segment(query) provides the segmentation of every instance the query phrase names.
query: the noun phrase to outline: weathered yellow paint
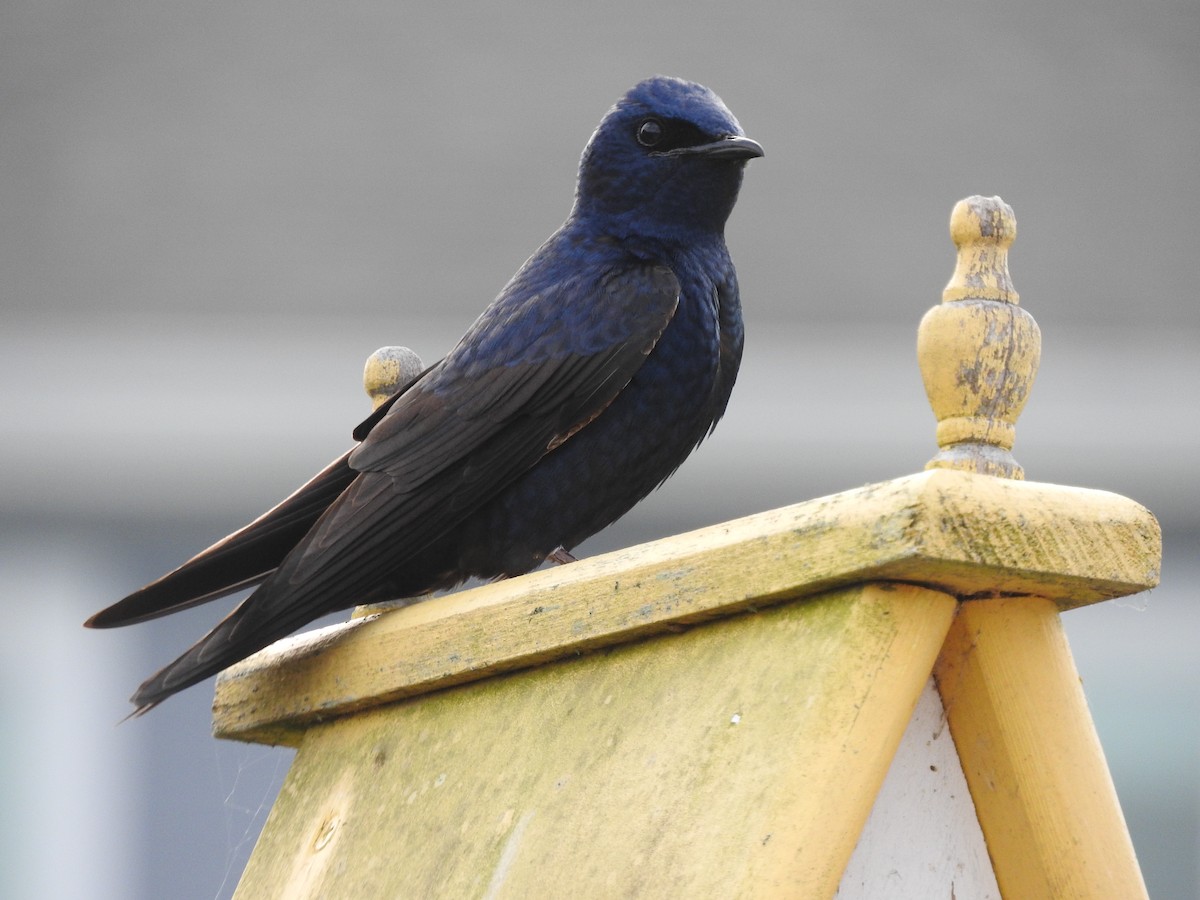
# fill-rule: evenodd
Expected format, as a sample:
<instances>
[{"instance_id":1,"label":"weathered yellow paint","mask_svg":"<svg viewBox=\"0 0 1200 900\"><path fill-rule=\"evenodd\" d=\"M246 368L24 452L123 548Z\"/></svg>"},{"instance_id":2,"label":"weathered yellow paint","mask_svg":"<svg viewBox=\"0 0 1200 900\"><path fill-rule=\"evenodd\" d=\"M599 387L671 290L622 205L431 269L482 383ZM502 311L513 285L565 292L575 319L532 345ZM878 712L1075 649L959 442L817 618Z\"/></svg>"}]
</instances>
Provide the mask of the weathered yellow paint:
<instances>
[{"instance_id":1,"label":"weathered yellow paint","mask_svg":"<svg viewBox=\"0 0 1200 900\"><path fill-rule=\"evenodd\" d=\"M218 681L213 728L220 737L299 746L298 755L237 892L237 897L522 897L566 893L587 897L832 896L934 661L938 685L1001 888L1007 898L1146 896L1137 865L1058 619L1058 611L1147 589L1157 583L1162 539L1154 516L1136 503L1109 493L1026 482L1012 454L1016 420L1032 387L1041 348L1036 322L1019 308L1006 263L1016 220L1000 198L971 197L957 205L950 224L959 262L941 303L922 322L917 347L941 449L923 472L465 592L404 606L277 644L225 672ZM365 373L366 387L378 404L407 379L383 351Z\"/></svg>"},{"instance_id":2,"label":"weathered yellow paint","mask_svg":"<svg viewBox=\"0 0 1200 900\"><path fill-rule=\"evenodd\" d=\"M1055 605L1040 597L1014 597L962 604L938 663L935 675L1002 893L1007 898L1139 898L1147 894Z\"/></svg>"},{"instance_id":3,"label":"weathered yellow paint","mask_svg":"<svg viewBox=\"0 0 1200 900\"><path fill-rule=\"evenodd\" d=\"M425 602L284 641L231 668L218 679L213 725L217 736L262 742L295 744L302 729L314 721L571 654L623 642L850 583L885 580L917 583L960 596L1038 593L1067 608L1145 589L1157 583L1161 536L1153 516L1138 504L1113 494L992 478L949 470L933 470L823 498Z\"/></svg>"},{"instance_id":4,"label":"weathered yellow paint","mask_svg":"<svg viewBox=\"0 0 1200 900\"><path fill-rule=\"evenodd\" d=\"M365 362L363 380L364 388L376 408L390 398L394 393L422 372L423 366L419 356L409 348L400 346L386 346L375 351Z\"/></svg>"},{"instance_id":5,"label":"weathered yellow paint","mask_svg":"<svg viewBox=\"0 0 1200 900\"><path fill-rule=\"evenodd\" d=\"M1007 253L1017 231L1012 209L999 198L974 197L958 202L951 217L951 236L958 247L957 268L943 294L943 303L928 310L918 330L918 357L927 394L938 420L937 442L941 450L926 466L932 468L950 468L1021 479L1024 472L1012 457L1016 420L1025 405L1040 359L1040 332L1034 319L1017 304L1019 299L1008 274Z\"/></svg>"},{"instance_id":6,"label":"weathered yellow paint","mask_svg":"<svg viewBox=\"0 0 1200 900\"><path fill-rule=\"evenodd\" d=\"M939 662L936 678L1001 889L1006 897L1143 897L1145 888L1060 623L1059 606L1043 591L1006 591L998 584L991 600L963 603ZM926 467L956 469L1020 479L1024 473L1011 454L1017 417L1025 405L1040 359L1040 333L1034 320L1020 307L1008 272L1007 252L1017 232L1012 210L999 198L972 197L957 204L951 218L951 236L958 248L957 268L943 294L943 303L926 313L918 334L918 355L929 399L938 419L937 441L941 450ZM1157 567L1162 549L1143 548L1145 563ZM1080 492L1064 489L1066 505L1073 505ZM1050 526L1045 538L1055 541L1060 535Z\"/></svg>"},{"instance_id":7,"label":"weathered yellow paint","mask_svg":"<svg viewBox=\"0 0 1200 900\"><path fill-rule=\"evenodd\" d=\"M1007 253L1017 234L1017 224L1012 208L999 197L983 197L977 195L958 201L952 211L950 222L950 237L958 249L955 270L942 295L944 304L964 300L988 300L1015 304L1019 303L1019 293L1015 290L1008 268ZM974 355L976 347L967 355Z\"/></svg>"},{"instance_id":8,"label":"weathered yellow paint","mask_svg":"<svg viewBox=\"0 0 1200 900\"><path fill-rule=\"evenodd\" d=\"M582 897L832 896L954 614L955 600L943 593L901 585L848 588L669 635L466 685L309 729L236 897L535 897L565 894Z\"/></svg>"}]
</instances>

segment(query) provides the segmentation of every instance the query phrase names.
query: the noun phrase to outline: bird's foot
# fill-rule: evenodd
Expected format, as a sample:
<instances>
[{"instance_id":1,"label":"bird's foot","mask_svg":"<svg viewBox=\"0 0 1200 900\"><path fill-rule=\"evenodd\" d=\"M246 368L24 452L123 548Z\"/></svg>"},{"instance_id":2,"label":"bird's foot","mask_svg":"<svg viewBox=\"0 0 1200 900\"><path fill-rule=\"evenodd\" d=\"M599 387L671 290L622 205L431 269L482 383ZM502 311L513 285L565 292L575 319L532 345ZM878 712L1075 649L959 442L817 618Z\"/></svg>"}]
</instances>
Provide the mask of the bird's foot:
<instances>
[{"instance_id":1,"label":"bird's foot","mask_svg":"<svg viewBox=\"0 0 1200 900\"><path fill-rule=\"evenodd\" d=\"M576 557L560 545L545 558L556 564L561 565L577 561Z\"/></svg>"}]
</instances>

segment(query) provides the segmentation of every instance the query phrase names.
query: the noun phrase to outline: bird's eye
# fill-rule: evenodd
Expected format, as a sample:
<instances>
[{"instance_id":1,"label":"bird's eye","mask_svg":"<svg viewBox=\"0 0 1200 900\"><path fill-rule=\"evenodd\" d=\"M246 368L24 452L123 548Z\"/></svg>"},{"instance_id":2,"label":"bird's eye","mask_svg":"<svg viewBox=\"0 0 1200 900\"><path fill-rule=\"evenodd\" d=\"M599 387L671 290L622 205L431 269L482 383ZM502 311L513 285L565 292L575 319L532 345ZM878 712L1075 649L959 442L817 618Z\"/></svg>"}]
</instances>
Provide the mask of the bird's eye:
<instances>
[{"instance_id":1,"label":"bird's eye","mask_svg":"<svg viewBox=\"0 0 1200 900\"><path fill-rule=\"evenodd\" d=\"M661 122L654 118L650 118L643 121L639 126L637 132L637 140L642 146L650 148L655 146L660 143L664 135L664 130Z\"/></svg>"}]
</instances>

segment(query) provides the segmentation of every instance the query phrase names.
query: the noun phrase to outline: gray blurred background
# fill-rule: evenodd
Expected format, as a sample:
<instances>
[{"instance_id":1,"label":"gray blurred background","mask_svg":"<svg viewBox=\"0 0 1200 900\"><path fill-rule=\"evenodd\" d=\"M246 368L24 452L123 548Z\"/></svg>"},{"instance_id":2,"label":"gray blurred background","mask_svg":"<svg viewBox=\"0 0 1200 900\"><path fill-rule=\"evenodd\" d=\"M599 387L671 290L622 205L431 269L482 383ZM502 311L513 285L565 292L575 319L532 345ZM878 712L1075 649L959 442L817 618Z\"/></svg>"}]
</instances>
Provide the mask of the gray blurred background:
<instances>
[{"instance_id":1,"label":"gray blurred background","mask_svg":"<svg viewBox=\"0 0 1200 900\"><path fill-rule=\"evenodd\" d=\"M360 384L362 360L380 344L403 343L437 359L569 210L578 155L601 115L630 84L656 71L703 81L723 97L768 155L752 163L727 235L741 275L748 334L743 373L723 426L665 488L582 550L597 552L919 470L933 452L934 427L913 357L915 327L953 270L948 213L961 196L998 193L1016 209L1020 232L1011 260L1016 286L1045 333L1042 371L1018 430L1016 453L1030 479L1116 490L1151 507L1167 535L1162 586L1146 598L1102 604L1064 617L1152 896L1200 896L1200 678L1195 461L1200 450L1196 208L1200 195L1200 8L1195 1L1127 3L674 3L463 5L114 2L96 4L10 0L0 7L0 461L0 585L6 626L0 634L0 701L8 734L1 753L0 893L7 897L208 898L229 896L289 763L290 752L216 742L208 735L211 682L188 691L145 718L114 727L135 684L205 631L229 604L117 632L85 632L80 621L273 504L349 445L351 429L369 409Z\"/></svg>"}]
</instances>

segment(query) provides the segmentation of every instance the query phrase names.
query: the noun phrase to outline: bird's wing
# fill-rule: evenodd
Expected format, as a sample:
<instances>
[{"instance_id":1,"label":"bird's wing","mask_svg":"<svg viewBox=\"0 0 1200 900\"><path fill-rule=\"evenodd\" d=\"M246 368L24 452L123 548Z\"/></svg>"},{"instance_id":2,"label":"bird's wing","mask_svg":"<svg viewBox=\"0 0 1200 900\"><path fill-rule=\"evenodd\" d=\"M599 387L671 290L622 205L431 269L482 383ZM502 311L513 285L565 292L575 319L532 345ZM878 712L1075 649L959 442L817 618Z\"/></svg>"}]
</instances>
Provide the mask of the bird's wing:
<instances>
[{"instance_id":1,"label":"bird's wing","mask_svg":"<svg viewBox=\"0 0 1200 900\"><path fill-rule=\"evenodd\" d=\"M387 472L397 492L409 491L444 469L453 468L470 455L474 457L502 432L516 429L513 439L540 459L551 439L560 441L605 408L639 368L675 312L680 284L666 266L641 265L611 270L595 280L569 279L510 303L506 297L483 314L452 353L382 418L351 454L350 465L361 472Z\"/></svg>"},{"instance_id":2,"label":"bird's wing","mask_svg":"<svg viewBox=\"0 0 1200 900\"><path fill-rule=\"evenodd\" d=\"M386 415L401 396L412 386L441 364L442 360L424 369L400 388L392 393L391 396L375 407L370 415L356 427L352 433L353 440L360 443L380 420Z\"/></svg>"},{"instance_id":3,"label":"bird's wing","mask_svg":"<svg viewBox=\"0 0 1200 900\"><path fill-rule=\"evenodd\" d=\"M501 306L490 317L487 313L439 368L402 397L350 455L349 464L363 474L333 504L253 601L269 608L274 594L288 607L288 618L304 614L301 593L315 604L365 594L389 567L398 569L604 411L635 374L671 320L678 302L679 282L667 267L641 265L608 273L586 292L572 281L538 295L515 309ZM573 310L591 310L589 322L572 315Z\"/></svg>"},{"instance_id":4,"label":"bird's wing","mask_svg":"<svg viewBox=\"0 0 1200 900\"><path fill-rule=\"evenodd\" d=\"M363 601L390 572L400 569L553 449L602 413L637 371L672 318L678 302L679 282L666 267L645 265L613 272L583 295L578 284L568 284L513 307L495 306L484 314L452 354L397 401L348 458L358 475L259 589L182 656L146 681L132 697L139 713L324 614ZM552 312L560 302L581 309L595 303L594 322Z\"/></svg>"}]
</instances>

